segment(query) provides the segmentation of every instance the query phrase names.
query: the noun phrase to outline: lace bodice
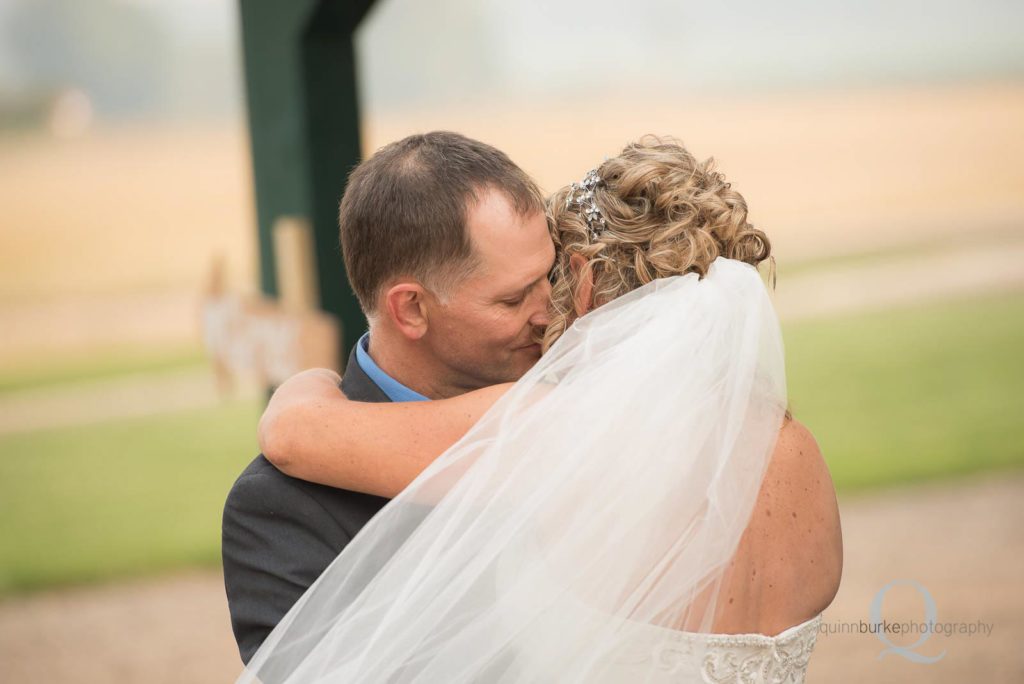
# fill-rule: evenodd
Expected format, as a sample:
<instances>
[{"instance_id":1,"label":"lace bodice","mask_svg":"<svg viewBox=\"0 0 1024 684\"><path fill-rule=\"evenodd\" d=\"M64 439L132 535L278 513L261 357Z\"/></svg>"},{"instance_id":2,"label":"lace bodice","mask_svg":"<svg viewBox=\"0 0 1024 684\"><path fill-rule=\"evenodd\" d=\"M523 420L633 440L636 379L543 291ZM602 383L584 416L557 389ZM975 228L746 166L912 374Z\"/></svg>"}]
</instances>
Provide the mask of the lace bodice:
<instances>
[{"instance_id":1,"label":"lace bodice","mask_svg":"<svg viewBox=\"0 0 1024 684\"><path fill-rule=\"evenodd\" d=\"M690 633L644 625L616 657L616 679L621 676L623 681L674 682L700 682L708 684L798 684L804 681L810 656L815 644L821 619L819 615L774 636L755 634L726 635ZM693 663L699 663L698 680L692 671Z\"/></svg>"},{"instance_id":2,"label":"lace bodice","mask_svg":"<svg viewBox=\"0 0 1024 684\"><path fill-rule=\"evenodd\" d=\"M793 627L773 637L756 634L730 636L720 635L705 637L709 642L710 648L703 661L702 674L705 682L718 684L731 683L761 682L775 684L804 681L810 655L815 645L821 619L820 615L808 621Z\"/></svg>"},{"instance_id":3,"label":"lace bodice","mask_svg":"<svg viewBox=\"0 0 1024 684\"><path fill-rule=\"evenodd\" d=\"M635 623L617 649L600 662L598 676L592 670L578 681L590 684L798 684L804 682L811 653L814 647L821 619L820 615L774 636L755 634L728 635L692 633Z\"/></svg>"}]
</instances>

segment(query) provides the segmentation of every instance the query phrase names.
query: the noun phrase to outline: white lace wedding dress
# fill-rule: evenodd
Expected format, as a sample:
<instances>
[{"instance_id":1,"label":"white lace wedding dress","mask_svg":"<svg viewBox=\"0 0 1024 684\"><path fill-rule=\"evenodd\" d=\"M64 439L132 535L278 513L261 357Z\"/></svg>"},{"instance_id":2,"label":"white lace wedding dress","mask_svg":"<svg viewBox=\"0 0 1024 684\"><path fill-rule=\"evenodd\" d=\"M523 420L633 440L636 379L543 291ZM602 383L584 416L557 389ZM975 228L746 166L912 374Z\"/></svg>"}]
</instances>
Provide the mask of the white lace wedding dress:
<instances>
[{"instance_id":1,"label":"white lace wedding dress","mask_svg":"<svg viewBox=\"0 0 1024 684\"><path fill-rule=\"evenodd\" d=\"M815 619L772 637L753 635L721 636L710 633L724 573L749 522L786 408L784 357L778 321L756 268L720 257L703 279L694 274L656 280L579 318L528 373L507 392L458 443L442 455L368 523L271 633L238 681L242 683L457 684L737 682L801 682L818 626ZM683 633L665 627L686 624L699 633Z\"/></svg>"}]
</instances>

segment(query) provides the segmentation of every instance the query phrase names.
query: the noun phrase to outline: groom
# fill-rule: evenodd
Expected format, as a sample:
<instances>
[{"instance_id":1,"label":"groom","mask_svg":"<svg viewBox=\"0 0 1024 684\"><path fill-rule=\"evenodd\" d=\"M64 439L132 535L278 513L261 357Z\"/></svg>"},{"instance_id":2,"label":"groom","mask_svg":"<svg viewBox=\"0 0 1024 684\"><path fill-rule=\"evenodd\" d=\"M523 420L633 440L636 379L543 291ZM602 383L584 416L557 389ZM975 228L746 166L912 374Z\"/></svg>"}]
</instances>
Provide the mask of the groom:
<instances>
[{"instance_id":1,"label":"groom","mask_svg":"<svg viewBox=\"0 0 1024 684\"><path fill-rule=\"evenodd\" d=\"M554 257L539 189L529 177L498 149L455 133L436 132L408 137L385 147L353 170L340 209L341 242L347 274L368 322L370 331L359 339L348 361L340 388L351 399L370 402L426 400L449 397L482 387L517 379L537 361L540 351L533 334L548 324L549 273ZM389 501L384 498L310 483L285 476L261 455L252 461L231 488L224 508L222 538L224 576L233 629L243 662L247 663L274 626L371 517Z\"/></svg>"}]
</instances>

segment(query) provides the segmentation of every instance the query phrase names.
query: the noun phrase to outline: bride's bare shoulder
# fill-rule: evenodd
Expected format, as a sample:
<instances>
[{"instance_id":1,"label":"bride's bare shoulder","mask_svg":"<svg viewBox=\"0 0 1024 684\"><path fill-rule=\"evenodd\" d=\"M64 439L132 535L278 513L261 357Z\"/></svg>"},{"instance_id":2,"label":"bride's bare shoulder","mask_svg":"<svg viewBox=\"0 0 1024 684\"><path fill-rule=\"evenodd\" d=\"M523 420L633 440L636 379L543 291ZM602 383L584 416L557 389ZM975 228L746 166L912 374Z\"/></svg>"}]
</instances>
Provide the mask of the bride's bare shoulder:
<instances>
[{"instance_id":1,"label":"bride's bare shoulder","mask_svg":"<svg viewBox=\"0 0 1024 684\"><path fill-rule=\"evenodd\" d=\"M822 610L830 603L838 589L842 567L842 538L838 505L832 478L823 454L811 431L798 420L787 418L781 428L774 452L766 474L758 507L763 523L772 528L777 540L790 550L789 562L794 571L805 577L813 576ZM772 506L776 508L774 521L771 512Z\"/></svg>"},{"instance_id":2,"label":"bride's bare shoulder","mask_svg":"<svg viewBox=\"0 0 1024 684\"><path fill-rule=\"evenodd\" d=\"M830 474L820 447L810 430L797 420L787 417L780 429L777 441L765 476L766 484L772 489L778 489L778 494L787 496L792 500L801 500L809 504L824 505L827 509L835 506L835 493Z\"/></svg>"},{"instance_id":3,"label":"bride's bare shoulder","mask_svg":"<svg viewBox=\"0 0 1024 684\"><path fill-rule=\"evenodd\" d=\"M823 532L839 532L839 514L834 485L825 458L817 441L807 427L795 419L787 418L782 426L765 478L765 488L781 501L785 501L794 512L804 509L811 518L808 522ZM793 522L800 516L791 516Z\"/></svg>"},{"instance_id":4,"label":"bride's bare shoulder","mask_svg":"<svg viewBox=\"0 0 1024 684\"><path fill-rule=\"evenodd\" d=\"M808 468L815 470L823 469L827 474L827 469L822 452L816 440L810 430L800 422L793 418L787 417L780 429L778 438L769 468L790 475L807 472Z\"/></svg>"},{"instance_id":5,"label":"bride's bare shoulder","mask_svg":"<svg viewBox=\"0 0 1024 684\"><path fill-rule=\"evenodd\" d=\"M755 632L774 634L814 617L830 604L838 590L842 567L842 544L838 507L831 478L819 445L808 428L795 420L787 419L781 429L764 477L754 510L731 567L726 589L731 600L724 607L715 628L728 633Z\"/></svg>"}]
</instances>

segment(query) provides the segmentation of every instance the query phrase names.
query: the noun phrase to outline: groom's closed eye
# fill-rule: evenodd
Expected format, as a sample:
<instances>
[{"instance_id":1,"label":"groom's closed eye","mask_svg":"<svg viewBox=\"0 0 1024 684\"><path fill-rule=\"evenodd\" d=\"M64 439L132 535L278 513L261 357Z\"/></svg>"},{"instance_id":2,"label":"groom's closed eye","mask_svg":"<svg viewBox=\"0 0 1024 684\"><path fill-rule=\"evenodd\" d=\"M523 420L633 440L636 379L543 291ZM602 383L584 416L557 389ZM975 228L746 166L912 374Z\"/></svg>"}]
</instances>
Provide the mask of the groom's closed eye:
<instances>
[{"instance_id":1,"label":"groom's closed eye","mask_svg":"<svg viewBox=\"0 0 1024 684\"><path fill-rule=\"evenodd\" d=\"M530 288L527 289L521 292L516 295L509 298L504 298L499 300L499 303L511 307L519 306L525 299L527 293Z\"/></svg>"},{"instance_id":2,"label":"groom's closed eye","mask_svg":"<svg viewBox=\"0 0 1024 684\"><path fill-rule=\"evenodd\" d=\"M499 304L512 308L520 306L526 299L532 291L546 281L551 285L557 263L553 261L548 269L547 269L522 289L516 292L510 292L502 296L497 297L494 301Z\"/></svg>"},{"instance_id":3,"label":"groom's closed eye","mask_svg":"<svg viewBox=\"0 0 1024 684\"><path fill-rule=\"evenodd\" d=\"M507 306L512 307L522 304L531 291L538 286L541 282L547 278L546 274L535 280L520 291L515 293L510 293L504 297L498 299L498 302Z\"/></svg>"}]
</instances>

